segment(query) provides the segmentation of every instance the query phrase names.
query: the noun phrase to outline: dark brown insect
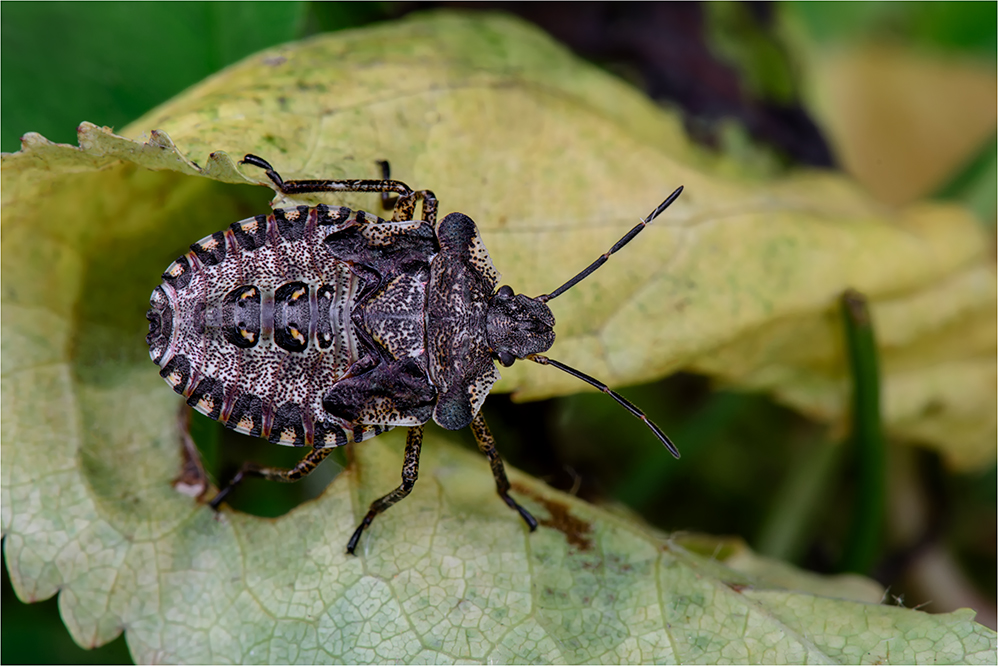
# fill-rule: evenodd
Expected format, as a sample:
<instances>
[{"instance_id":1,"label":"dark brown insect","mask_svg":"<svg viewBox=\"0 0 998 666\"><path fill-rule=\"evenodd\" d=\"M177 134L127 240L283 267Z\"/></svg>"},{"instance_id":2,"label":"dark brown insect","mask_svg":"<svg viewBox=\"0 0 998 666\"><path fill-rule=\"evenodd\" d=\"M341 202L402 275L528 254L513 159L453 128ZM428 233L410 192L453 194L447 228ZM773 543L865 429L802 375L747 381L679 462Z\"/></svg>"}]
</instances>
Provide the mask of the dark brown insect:
<instances>
[{"instance_id":1,"label":"dark brown insect","mask_svg":"<svg viewBox=\"0 0 998 666\"><path fill-rule=\"evenodd\" d=\"M236 223L191 245L191 251L170 264L152 295L147 342L161 375L193 408L239 432L281 444L312 448L293 469L276 469L247 464L211 502L215 509L247 474L280 481L296 481L310 473L335 447L368 439L399 425L409 427L400 487L374 502L346 546L353 553L364 529L380 513L409 494L416 480L424 424L431 419L451 431L470 425L481 450L489 459L499 495L534 531L538 522L508 494L510 485L480 407L499 376L495 361L508 367L521 358L558 368L605 392L647 424L676 458L680 454L669 438L636 407L596 379L540 354L553 345L555 318L546 303L589 276L680 196L680 187L600 258L552 293L531 298L498 284L498 276L472 219L453 212L436 223L437 200L430 190L415 191L386 175L383 180L285 180L265 160L249 154L241 162L263 168L275 188L285 195L325 192L380 192L385 203L390 193L398 195L390 222L366 212L325 205L283 208ZM416 203L421 201L422 219L413 220Z\"/></svg>"}]
</instances>

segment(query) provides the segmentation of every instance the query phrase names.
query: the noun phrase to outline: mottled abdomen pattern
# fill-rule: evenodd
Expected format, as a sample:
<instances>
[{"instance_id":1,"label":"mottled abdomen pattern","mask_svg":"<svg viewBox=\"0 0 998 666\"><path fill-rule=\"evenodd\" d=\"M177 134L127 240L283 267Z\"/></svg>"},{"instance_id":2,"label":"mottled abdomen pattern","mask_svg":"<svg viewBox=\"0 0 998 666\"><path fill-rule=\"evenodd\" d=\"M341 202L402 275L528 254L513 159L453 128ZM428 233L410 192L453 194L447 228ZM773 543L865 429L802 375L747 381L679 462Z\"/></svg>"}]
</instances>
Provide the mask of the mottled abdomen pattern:
<instances>
[{"instance_id":1,"label":"mottled abdomen pattern","mask_svg":"<svg viewBox=\"0 0 998 666\"><path fill-rule=\"evenodd\" d=\"M170 264L151 298L149 344L151 357L161 368L161 376L197 410L244 434L263 437L280 444L323 448L366 439L406 421L371 423L362 418L346 418L323 409L323 397L342 380L394 359L416 359L417 372L425 363L423 320L425 285L418 270L404 275L382 274L368 266L358 265L336 247L366 242L359 237L384 224L383 234L400 227L364 212L322 205L281 209L236 223L191 245L191 251ZM409 299L411 314L398 330L406 333L382 340L377 333L385 318L369 316L364 306L383 303L382 291L393 299Z\"/></svg>"}]
</instances>

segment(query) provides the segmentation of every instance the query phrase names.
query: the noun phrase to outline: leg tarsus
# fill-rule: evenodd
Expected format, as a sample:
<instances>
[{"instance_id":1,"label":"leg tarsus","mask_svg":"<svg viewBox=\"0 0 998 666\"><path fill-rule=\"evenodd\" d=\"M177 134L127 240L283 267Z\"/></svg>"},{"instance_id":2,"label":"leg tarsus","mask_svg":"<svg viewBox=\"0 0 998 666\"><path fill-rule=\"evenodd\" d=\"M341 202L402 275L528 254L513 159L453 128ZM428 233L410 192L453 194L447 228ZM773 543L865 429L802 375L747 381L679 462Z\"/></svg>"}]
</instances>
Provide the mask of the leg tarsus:
<instances>
[{"instance_id":1,"label":"leg tarsus","mask_svg":"<svg viewBox=\"0 0 998 666\"><path fill-rule=\"evenodd\" d=\"M365 528L371 523L371 519L368 514L354 532L347 543L346 552L351 555L355 555L355 550L361 536Z\"/></svg>"},{"instance_id":2,"label":"leg tarsus","mask_svg":"<svg viewBox=\"0 0 998 666\"><path fill-rule=\"evenodd\" d=\"M272 165L264 159L252 154L246 154L243 159L239 161L239 164L247 164L267 170L273 171Z\"/></svg>"},{"instance_id":3,"label":"leg tarsus","mask_svg":"<svg viewBox=\"0 0 998 666\"><path fill-rule=\"evenodd\" d=\"M239 164L248 164L265 170L265 174L282 193L285 189L285 184L282 177L276 171L269 162L257 156L250 154L246 154Z\"/></svg>"},{"instance_id":4,"label":"leg tarsus","mask_svg":"<svg viewBox=\"0 0 998 666\"><path fill-rule=\"evenodd\" d=\"M396 489L372 502L366 515L347 543L346 552L353 555L363 531L370 525L374 518L408 495L414 486L418 476L418 466L423 434L423 425L409 427L402 472L402 482Z\"/></svg>"},{"instance_id":5,"label":"leg tarsus","mask_svg":"<svg viewBox=\"0 0 998 666\"><path fill-rule=\"evenodd\" d=\"M502 498L507 504L511 508L517 511L528 527L531 532L536 531L539 522L524 508L520 505L507 494L505 495L501 495Z\"/></svg>"},{"instance_id":6,"label":"leg tarsus","mask_svg":"<svg viewBox=\"0 0 998 666\"><path fill-rule=\"evenodd\" d=\"M208 504L213 511L218 512L221 504L231 492L234 488L242 479L242 472L239 472L223 489L222 488Z\"/></svg>"},{"instance_id":7,"label":"leg tarsus","mask_svg":"<svg viewBox=\"0 0 998 666\"><path fill-rule=\"evenodd\" d=\"M247 476L256 475L257 466L252 463L245 463L238 473L229 481L225 487L221 489L209 503L210 508L217 512L221 504L231 493Z\"/></svg>"}]
</instances>

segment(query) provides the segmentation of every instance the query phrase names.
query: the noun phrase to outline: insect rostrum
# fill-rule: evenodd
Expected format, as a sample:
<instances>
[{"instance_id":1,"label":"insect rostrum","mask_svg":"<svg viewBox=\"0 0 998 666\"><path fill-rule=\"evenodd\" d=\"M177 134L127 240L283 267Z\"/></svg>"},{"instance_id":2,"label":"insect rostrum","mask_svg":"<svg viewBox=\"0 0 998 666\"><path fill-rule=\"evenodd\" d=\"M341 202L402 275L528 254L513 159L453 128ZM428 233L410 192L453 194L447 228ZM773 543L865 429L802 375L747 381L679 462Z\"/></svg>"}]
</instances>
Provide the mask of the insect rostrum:
<instances>
[{"instance_id":1,"label":"insect rostrum","mask_svg":"<svg viewBox=\"0 0 998 666\"><path fill-rule=\"evenodd\" d=\"M380 513L409 494L417 478L423 426L430 419L452 431L470 425L481 451L488 457L500 497L534 530L538 522L509 495L509 482L480 407L499 376L495 361L507 367L520 358L559 368L607 393L648 425L677 458L676 446L637 408L594 378L541 355L553 345L555 318L546 303L588 276L680 196L681 187L602 256L553 293L531 298L502 285L471 217L453 212L436 223L437 200L430 190L414 191L400 181L382 180L283 180L267 161L249 154L241 162L264 169L274 188L287 195L321 192L374 192L398 194L390 222L368 212L326 205L283 208L236 223L197 242L163 272L163 283L152 292L147 343L163 378L197 410L239 432L281 444L312 448L292 470L246 465L210 502L215 509L246 474L279 481L296 481L310 473L336 447L374 437L396 426L409 427L400 487L375 501L346 546L352 554L364 529ZM417 202L421 202L421 219L413 219Z\"/></svg>"}]
</instances>

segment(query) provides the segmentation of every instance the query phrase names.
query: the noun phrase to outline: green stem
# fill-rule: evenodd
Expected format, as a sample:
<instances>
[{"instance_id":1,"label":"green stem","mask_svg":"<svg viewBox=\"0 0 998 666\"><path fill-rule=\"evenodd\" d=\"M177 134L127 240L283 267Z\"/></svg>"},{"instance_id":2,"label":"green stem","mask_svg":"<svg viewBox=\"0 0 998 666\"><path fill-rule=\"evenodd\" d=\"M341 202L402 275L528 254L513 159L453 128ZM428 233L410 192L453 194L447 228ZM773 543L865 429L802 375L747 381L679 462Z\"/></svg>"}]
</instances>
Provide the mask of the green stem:
<instances>
[{"instance_id":1,"label":"green stem","mask_svg":"<svg viewBox=\"0 0 998 666\"><path fill-rule=\"evenodd\" d=\"M832 486L842 467L844 448L842 444L823 440L816 442L805 451L786 477L774 498L773 507L768 513L756 541L756 549L760 554L794 563L799 562L818 527L817 517L826 509L832 490Z\"/></svg>"},{"instance_id":2,"label":"green stem","mask_svg":"<svg viewBox=\"0 0 998 666\"><path fill-rule=\"evenodd\" d=\"M884 438L881 426L879 369L876 343L865 296L852 290L848 290L841 296L848 356L853 383L851 440L853 444L858 482L850 529L840 564L840 570L866 574L872 568L880 551L885 513L886 481L886 455Z\"/></svg>"}]
</instances>

